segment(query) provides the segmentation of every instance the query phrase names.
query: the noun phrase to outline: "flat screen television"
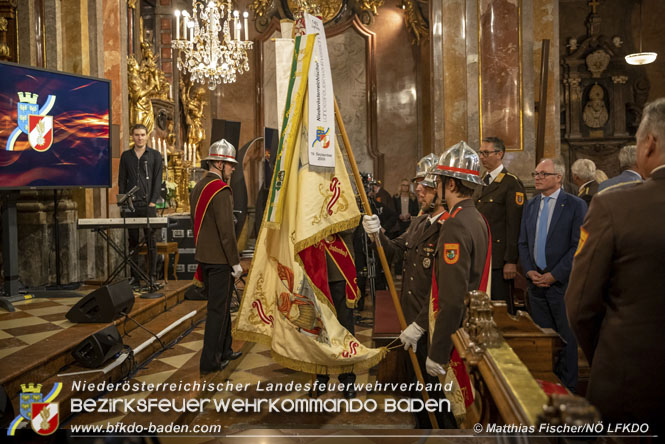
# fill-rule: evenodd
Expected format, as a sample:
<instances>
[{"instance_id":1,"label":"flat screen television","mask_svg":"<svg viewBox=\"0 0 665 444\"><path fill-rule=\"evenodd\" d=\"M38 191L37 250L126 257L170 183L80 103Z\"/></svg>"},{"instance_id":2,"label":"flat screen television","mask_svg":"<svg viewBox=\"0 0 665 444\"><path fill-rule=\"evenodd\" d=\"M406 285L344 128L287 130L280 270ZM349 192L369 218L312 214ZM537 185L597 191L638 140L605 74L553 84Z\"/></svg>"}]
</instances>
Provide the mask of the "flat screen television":
<instances>
[{"instance_id":1,"label":"flat screen television","mask_svg":"<svg viewBox=\"0 0 665 444\"><path fill-rule=\"evenodd\" d=\"M0 61L0 150L0 190L73 188L71 187L111 187L110 97L111 87L109 80L39 69Z\"/></svg>"}]
</instances>

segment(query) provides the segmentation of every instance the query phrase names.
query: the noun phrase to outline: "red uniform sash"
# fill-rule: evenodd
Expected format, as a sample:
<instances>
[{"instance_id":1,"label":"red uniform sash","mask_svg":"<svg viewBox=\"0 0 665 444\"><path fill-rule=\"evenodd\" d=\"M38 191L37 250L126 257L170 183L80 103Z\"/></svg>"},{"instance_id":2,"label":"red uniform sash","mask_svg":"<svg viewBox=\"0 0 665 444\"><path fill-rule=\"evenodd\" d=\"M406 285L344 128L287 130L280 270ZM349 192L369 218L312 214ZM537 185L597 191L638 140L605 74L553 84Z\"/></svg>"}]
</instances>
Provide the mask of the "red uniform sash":
<instances>
[{"instance_id":1,"label":"red uniform sash","mask_svg":"<svg viewBox=\"0 0 665 444\"><path fill-rule=\"evenodd\" d=\"M339 234L335 234L303 250L298 253L305 271L313 285L317 287L328 299L332 305L334 305L331 295L328 283L328 279L327 264L325 255L326 251L330 256L344 278L346 282L345 292L346 296L346 303L349 308L353 308L357 305L358 297L357 278L354 260L347 246Z\"/></svg>"},{"instance_id":2,"label":"red uniform sash","mask_svg":"<svg viewBox=\"0 0 665 444\"><path fill-rule=\"evenodd\" d=\"M456 379L464 397L465 408L468 408L472 404L474 399L470 379L465 366L457 350L453 347L450 359L450 367L454 372ZM491 269L491 233L487 220L483 217L488 230L488 250L481 280L478 290L486 292L489 280L489 276ZM436 275L436 263L433 267L431 292L432 308L435 318L439 309L438 298L439 300L438 285ZM461 210L461 206L453 213L453 217ZM443 219L448 219L448 214L444 212Z\"/></svg>"},{"instance_id":3,"label":"red uniform sash","mask_svg":"<svg viewBox=\"0 0 665 444\"><path fill-rule=\"evenodd\" d=\"M345 290L347 307L351 308L355 308L358 300L358 292L356 270L353 258L344 240L337 233L331 238L325 239L322 243L324 247L343 276L346 282Z\"/></svg>"},{"instance_id":4,"label":"red uniform sash","mask_svg":"<svg viewBox=\"0 0 665 444\"><path fill-rule=\"evenodd\" d=\"M197 245L199 232L205 215L212 198L219 192L228 187L228 185L220 179L214 179L205 185L197 201L194 216L194 233L195 245ZM200 264L198 265L194 277L195 284L198 286L202 286L202 277Z\"/></svg>"}]
</instances>

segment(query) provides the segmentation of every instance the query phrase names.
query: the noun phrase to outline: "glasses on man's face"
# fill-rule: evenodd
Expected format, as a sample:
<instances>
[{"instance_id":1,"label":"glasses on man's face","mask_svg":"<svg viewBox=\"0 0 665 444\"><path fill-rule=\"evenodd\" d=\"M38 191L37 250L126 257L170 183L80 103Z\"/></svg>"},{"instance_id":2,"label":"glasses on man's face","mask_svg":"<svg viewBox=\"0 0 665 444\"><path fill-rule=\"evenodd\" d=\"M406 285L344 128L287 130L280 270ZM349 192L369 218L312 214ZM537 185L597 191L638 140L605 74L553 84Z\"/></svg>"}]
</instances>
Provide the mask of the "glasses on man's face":
<instances>
[{"instance_id":1,"label":"glasses on man's face","mask_svg":"<svg viewBox=\"0 0 665 444\"><path fill-rule=\"evenodd\" d=\"M482 157L488 157L492 154L497 153L501 150L495 150L487 151L481 150L477 153Z\"/></svg>"},{"instance_id":2,"label":"glasses on man's face","mask_svg":"<svg viewBox=\"0 0 665 444\"><path fill-rule=\"evenodd\" d=\"M548 176L554 176L558 175L557 173L539 172L535 171L537 172L532 172L531 175L534 178L544 178Z\"/></svg>"}]
</instances>

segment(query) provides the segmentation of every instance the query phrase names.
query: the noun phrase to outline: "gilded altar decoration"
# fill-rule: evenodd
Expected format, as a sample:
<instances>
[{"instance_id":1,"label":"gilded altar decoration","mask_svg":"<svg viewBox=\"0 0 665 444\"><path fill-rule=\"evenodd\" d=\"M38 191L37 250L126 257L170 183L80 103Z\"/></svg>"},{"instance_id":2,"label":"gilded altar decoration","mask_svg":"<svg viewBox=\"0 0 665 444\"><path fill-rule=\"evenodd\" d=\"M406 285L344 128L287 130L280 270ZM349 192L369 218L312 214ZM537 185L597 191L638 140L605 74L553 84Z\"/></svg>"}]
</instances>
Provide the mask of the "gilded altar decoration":
<instances>
[{"instance_id":1,"label":"gilded altar decoration","mask_svg":"<svg viewBox=\"0 0 665 444\"><path fill-rule=\"evenodd\" d=\"M164 72L158 68L155 56L150 43L143 38L143 27L142 20L140 24L141 30L141 63L139 64L133 55L128 57L128 81L130 116L130 126L141 124L145 125L147 129L147 134L151 134L154 128L155 120L155 115L151 99L169 100L170 85L165 76Z\"/></svg>"},{"instance_id":2,"label":"gilded altar decoration","mask_svg":"<svg viewBox=\"0 0 665 444\"><path fill-rule=\"evenodd\" d=\"M378 15L378 8L384 4L384 0L360 0L358 3L358 8L364 11L370 12L374 15Z\"/></svg>"},{"instance_id":3,"label":"gilded altar decoration","mask_svg":"<svg viewBox=\"0 0 665 444\"><path fill-rule=\"evenodd\" d=\"M407 28L412 35L411 43L414 45L420 45L422 41L426 40L429 34L428 26L417 5L415 0L401 0L400 5L404 12L405 21Z\"/></svg>"},{"instance_id":4,"label":"gilded altar decoration","mask_svg":"<svg viewBox=\"0 0 665 444\"><path fill-rule=\"evenodd\" d=\"M6 35L8 28L8 20L4 17L0 17L0 33L2 36L0 43L0 60L9 60L10 54L11 54L10 49L6 42Z\"/></svg>"},{"instance_id":5,"label":"gilded altar decoration","mask_svg":"<svg viewBox=\"0 0 665 444\"><path fill-rule=\"evenodd\" d=\"M252 0L248 8L254 13L255 18L259 17L263 17L267 16L269 12L273 9L273 0Z\"/></svg>"},{"instance_id":6,"label":"gilded altar decoration","mask_svg":"<svg viewBox=\"0 0 665 444\"><path fill-rule=\"evenodd\" d=\"M600 128L604 126L608 120L609 115L604 101L604 91L602 87L595 83L591 88L589 94L589 99L584 108L583 114L583 118L585 125L591 128Z\"/></svg>"},{"instance_id":7,"label":"gilded altar decoration","mask_svg":"<svg viewBox=\"0 0 665 444\"><path fill-rule=\"evenodd\" d=\"M181 99L187 127L187 135L186 139L189 146L194 146L197 152L197 157L200 158L199 150L201 142L205 140L206 136L205 130L203 124L203 111L206 104L206 92L204 87L191 81L191 79L184 79L181 76L180 83Z\"/></svg>"},{"instance_id":8,"label":"gilded altar decoration","mask_svg":"<svg viewBox=\"0 0 665 444\"><path fill-rule=\"evenodd\" d=\"M344 5L344 0L287 0L287 4L289 9L294 15L299 12L305 12L316 16L320 16L323 22L327 23L334 19L341 11Z\"/></svg>"},{"instance_id":9,"label":"gilded altar decoration","mask_svg":"<svg viewBox=\"0 0 665 444\"><path fill-rule=\"evenodd\" d=\"M152 104L150 97L152 93L146 86L140 72L140 67L134 56L128 56L128 81L130 121L130 127L139 124L143 124L147 130L147 134L152 133L154 126L154 116Z\"/></svg>"}]
</instances>

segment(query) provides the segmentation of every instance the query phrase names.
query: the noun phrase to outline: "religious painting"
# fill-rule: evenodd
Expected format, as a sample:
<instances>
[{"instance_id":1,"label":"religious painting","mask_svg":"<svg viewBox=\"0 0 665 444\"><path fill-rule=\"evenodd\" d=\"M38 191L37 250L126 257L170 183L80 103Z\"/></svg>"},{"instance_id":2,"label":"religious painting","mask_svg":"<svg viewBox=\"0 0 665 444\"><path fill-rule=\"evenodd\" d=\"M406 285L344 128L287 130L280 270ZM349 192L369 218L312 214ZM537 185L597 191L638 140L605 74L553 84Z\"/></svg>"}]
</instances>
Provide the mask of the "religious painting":
<instances>
[{"instance_id":1,"label":"religious painting","mask_svg":"<svg viewBox=\"0 0 665 444\"><path fill-rule=\"evenodd\" d=\"M492 136L502 138L508 150L523 150L523 116L522 71L521 18L522 0L478 0L479 64L479 100L480 106L479 121L481 138Z\"/></svg>"}]
</instances>

